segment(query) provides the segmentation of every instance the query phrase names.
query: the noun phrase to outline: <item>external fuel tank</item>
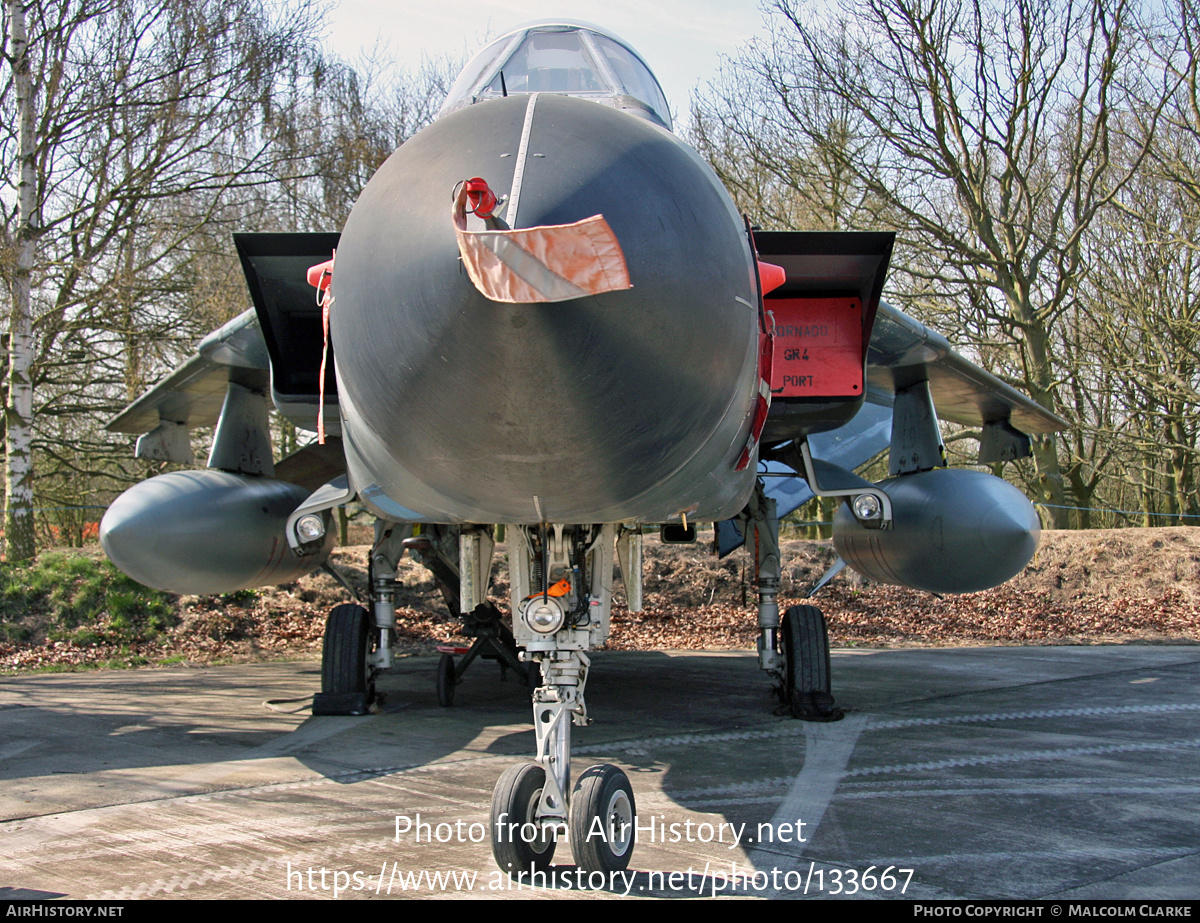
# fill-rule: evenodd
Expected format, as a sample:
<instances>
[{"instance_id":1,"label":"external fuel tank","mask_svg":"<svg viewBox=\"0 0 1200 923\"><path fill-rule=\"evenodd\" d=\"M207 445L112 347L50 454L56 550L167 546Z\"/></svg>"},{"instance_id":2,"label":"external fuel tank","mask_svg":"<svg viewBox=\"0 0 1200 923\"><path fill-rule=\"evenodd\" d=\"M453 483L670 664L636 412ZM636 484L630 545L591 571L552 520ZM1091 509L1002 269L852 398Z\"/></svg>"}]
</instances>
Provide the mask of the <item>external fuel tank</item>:
<instances>
[{"instance_id":1,"label":"external fuel tank","mask_svg":"<svg viewBox=\"0 0 1200 923\"><path fill-rule=\"evenodd\" d=\"M283 531L288 517L308 495L309 490L273 478L252 476L211 469L170 472L142 481L121 494L107 509L100 525L100 541L107 556L122 571L145 586L180 594L217 594L290 582L319 568L333 548L333 530L312 554L302 557L292 554Z\"/></svg>"},{"instance_id":2,"label":"external fuel tank","mask_svg":"<svg viewBox=\"0 0 1200 923\"><path fill-rule=\"evenodd\" d=\"M887 479L879 484L891 500L894 518L891 529L865 528L843 503L834 518L834 544L842 558L861 574L882 583L902 585L938 593L965 593L991 588L1011 579L1027 565L1036 551L1040 535L1040 520L1032 504L1016 487L1001 479L979 471L940 468Z\"/></svg>"}]
</instances>

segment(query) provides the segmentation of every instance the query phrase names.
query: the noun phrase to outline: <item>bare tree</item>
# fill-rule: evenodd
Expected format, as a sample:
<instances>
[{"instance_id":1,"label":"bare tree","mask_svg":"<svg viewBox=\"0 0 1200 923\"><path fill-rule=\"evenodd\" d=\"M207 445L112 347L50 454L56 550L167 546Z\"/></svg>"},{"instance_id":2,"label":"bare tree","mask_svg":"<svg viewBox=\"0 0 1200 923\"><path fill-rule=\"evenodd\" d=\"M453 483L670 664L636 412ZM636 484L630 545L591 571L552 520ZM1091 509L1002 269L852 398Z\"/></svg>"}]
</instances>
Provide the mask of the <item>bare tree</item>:
<instances>
[{"instance_id":1,"label":"bare tree","mask_svg":"<svg viewBox=\"0 0 1200 923\"><path fill-rule=\"evenodd\" d=\"M285 105L278 108L272 127L279 149L291 151L277 186L269 192L276 197L274 204L258 211L277 230L282 222L292 230L340 230L365 184L389 155L410 137L433 120L460 66L452 60L424 60L414 73L400 69L379 49L354 63L326 58L309 85L294 85Z\"/></svg>"},{"instance_id":2,"label":"bare tree","mask_svg":"<svg viewBox=\"0 0 1200 923\"><path fill-rule=\"evenodd\" d=\"M31 288L35 252L37 209L32 77L26 16L22 0L10 0L7 6L8 21L7 38L17 125L16 163L17 167L17 200L11 237L14 256L10 279L11 303L9 311L5 415L6 458L6 499L5 534L9 559L25 559L34 553L32 458L30 444L32 420L31 347Z\"/></svg>"},{"instance_id":3,"label":"bare tree","mask_svg":"<svg viewBox=\"0 0 1200 923\"><path fill-rule=\"evenodd\" d=\"M847 215L851 227L890 225L900 233L895 287L889 294L919 315L950 323L975 342L981 359L1051 409L1070 417L1075 413L1060 338L1070 332L1063 319L1077 309L1078 282L1087 274L1084 240L1101 214L1144 164L1173 76L1151 63L1141 10L1128 3L1103 0L846 0L836 15L778 0L773 38L750 47L737 62L743 93L760 99L758 118L736 130L756 161L783 178L799 174L817 188L834 175L875 211L868 220L852 209ZM1057 527L1068 525L1063 465L1071 466L1073 446L1050 437L1035 441L1036 486ZM727 120L737 101L699 101L714 119ZM1115 162L1110 151L1119 137L1126 156Z\"/></svg>"},{"instance_id":4,"label":"bare tree","mask_svg":"<svg viewBox=\"0 0 1200 923\"><path fill-rule=\"evenodd\" d=\"M1165 134L1156 148L1156 169L1162 177L1175 185L1193 202L1200 202L1200 109L1200 7L1195 0L1176 0L1162 34L1154 44L1159 65L1176 80L1176 90L1170 98L1165 114L1172 131ZM1200 246L1194 238L1181 244L1192 247Z\"/></svg>"},{"instance_id":5,"label":"bare tree","mask_svg":"<svg viewBox=\"0 0 1200 923\"><path fill-rule=\"evenodd\" d=\"M1200 429L1200 244L1200 198L1191 184L1179 177L1196 171L1200 150L1178 126L1164 125L1155 142L1155 161L1122 191L1117 208L1109 212L1088 241L1090 272L1087 316L1093 328L1094 355L1123 385L1122 413L1103 437L1111 444L1122 447L1144 511L1183 525L1182 517L1200 514L1200 504L1196 495Z\"/></svg>"},{"instance_id":6,"label":"bare tree","mask_svg":"<svg viewBox=\"0 0 1200 923\"><path fill-rule=\"evenodd\" d=\"M272 121L274 100L289 86L306 81L316 56L311 38L319 21L305 3L275 8L244 0L202 0L162 5L130 0L102 3L65 0L10 0L6 8L6 82L0 85L0 123L20 126L18 133L0 134L0 160L17 185L0 191L4 219L0 271L10 296L7 312L10 337L6 439L8 458L6 519L9 560L33 554L33 454L38 414L68 416L111 409L141 386L157 350L194 334L201 310L179 310L205 266L197 244L212 239L212 227L227 217L236 191L277 181ZM77 434L65 445L56 433L76 433L77 427L45 427L41 443L62 461L79 449Z\"/></svg>"}]
</instances>

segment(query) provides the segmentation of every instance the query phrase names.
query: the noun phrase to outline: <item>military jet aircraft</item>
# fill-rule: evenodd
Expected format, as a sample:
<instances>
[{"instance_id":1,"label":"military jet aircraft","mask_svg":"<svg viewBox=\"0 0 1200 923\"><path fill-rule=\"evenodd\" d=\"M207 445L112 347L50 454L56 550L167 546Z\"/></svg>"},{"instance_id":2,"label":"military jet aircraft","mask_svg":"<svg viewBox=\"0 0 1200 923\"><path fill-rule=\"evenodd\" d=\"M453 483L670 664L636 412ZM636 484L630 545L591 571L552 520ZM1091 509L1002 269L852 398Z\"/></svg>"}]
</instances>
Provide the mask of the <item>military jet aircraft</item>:
<instances>
[{"instance_id":1,"label":"military jet aircraft","mask_svg":"<svg viewBox=\"0 0 1200 923\"><path fill-rule=\"evenodd\" d=\"M649 526L669 541L694 541L698 522L716 522L723 551L751 537L757 564L759 661L796 717L834 719L825 618L811 605L779 612L778 518L812 495L843 498L834 538L843 560L874 579L946 593L999 585L1020 570L1035 552L1039 520L1030 503L1008 483L982 472L947 469L937 416L981 428L981 464L1028 456L1031 434L1055 431L1064 422L954 352L944 339L880 300L894 239L890 234L753 231L706 163L675 135L659 83L631 47L598 27L562 22L525 26L489 44L458 77L437 120L398 149L365 188L340 234L239 235L236 240L255 308L203 339L195 356L111 421L110 430L139 434L138 457L190 463L189 428L216 424L207 468L161 474L129 489L107 511L101 529L104 548L120 569L150 586L183 593L217 593L289 581L324 564L332 545L331 511L355 498L376 517L368 606L338 605L327 619L318 713L362 713L371 704L375 676L390 666L397 564L406 552L431 568L469 630L531 681L536 761L512 767L496 783L492 812L493 853L502 870L545 869L565 828L577 863L588 871L625 869L633 850L634 792L615 765L592 766L571 786L570 727L587 723L588 654L608 637L616 556L630 610L641 608L641 542ZM511 631L487 595L496 525L507 527ZM282 416L320 438L278 464L272 461L267 398ZM468 658L444 657L438 670L439 697L449 703ZM890 479L872 484L852 470L890 445Z\"/></svg>"}]
</instances>

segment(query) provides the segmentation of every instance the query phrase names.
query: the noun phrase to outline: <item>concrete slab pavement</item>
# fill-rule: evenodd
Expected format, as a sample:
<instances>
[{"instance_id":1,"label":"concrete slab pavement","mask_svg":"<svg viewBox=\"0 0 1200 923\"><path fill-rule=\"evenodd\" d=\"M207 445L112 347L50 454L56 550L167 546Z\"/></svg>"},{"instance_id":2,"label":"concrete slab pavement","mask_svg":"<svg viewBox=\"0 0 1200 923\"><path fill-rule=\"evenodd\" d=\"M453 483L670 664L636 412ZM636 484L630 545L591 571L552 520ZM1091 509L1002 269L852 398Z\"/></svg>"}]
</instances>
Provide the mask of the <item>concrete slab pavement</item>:
<instances>
[{"instance_id":1,"label":"concrete slab pavement","mask_svg":"<svg viewBox=\"0 0 1200 923\"><path fill-rule=\"evenodd\" d=\"M1200 646L1116 646L834 651L834 691L847 719L833 724L806 724L781 716L751 653L597 653L587 692L594 725L575 731L574 776L593 762L614 762L631 776L641 830L629 875L589 883L573 866L568 843L559 843L553 881L521 886L495 869L486 828L493 783L504 769L534 753L528 696L513 676L503 684L493 663L472 668L449 710L436 704L433 657L405 659L380 683L387 696L379 713L363 718L313 718L304 702L319 686L319 664L295 663L7 677L0 684L0 898L475 897L595 898L692 896L906 898L1198 898L1200 887Z\"/></svg>"}]
</instances>

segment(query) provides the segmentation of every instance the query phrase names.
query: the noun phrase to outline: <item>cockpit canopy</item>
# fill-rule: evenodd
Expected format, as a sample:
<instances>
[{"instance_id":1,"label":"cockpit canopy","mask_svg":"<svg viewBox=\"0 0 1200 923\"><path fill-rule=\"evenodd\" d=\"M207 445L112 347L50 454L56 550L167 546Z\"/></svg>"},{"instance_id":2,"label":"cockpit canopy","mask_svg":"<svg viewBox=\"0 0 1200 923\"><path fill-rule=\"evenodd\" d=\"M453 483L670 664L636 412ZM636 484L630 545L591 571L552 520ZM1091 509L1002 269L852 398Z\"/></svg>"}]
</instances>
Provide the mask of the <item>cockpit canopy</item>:
<instances>
[{"instance_id":1,"label":"cockpit canopy","mask_svg":"<svg viewBox=\"0 0 1200 923\"><path fill-rule=\"evenodd\" d=\"M671 129L670 111L658 82L645 63L628 45L600 28L582 23L537 23L521 27L488 45L466 66L453 85L440 112L443 114L484 99L512 94L542 92L588 98L647 117Z\"/></svg>"}]
</instances>

